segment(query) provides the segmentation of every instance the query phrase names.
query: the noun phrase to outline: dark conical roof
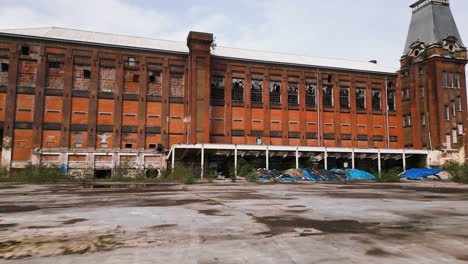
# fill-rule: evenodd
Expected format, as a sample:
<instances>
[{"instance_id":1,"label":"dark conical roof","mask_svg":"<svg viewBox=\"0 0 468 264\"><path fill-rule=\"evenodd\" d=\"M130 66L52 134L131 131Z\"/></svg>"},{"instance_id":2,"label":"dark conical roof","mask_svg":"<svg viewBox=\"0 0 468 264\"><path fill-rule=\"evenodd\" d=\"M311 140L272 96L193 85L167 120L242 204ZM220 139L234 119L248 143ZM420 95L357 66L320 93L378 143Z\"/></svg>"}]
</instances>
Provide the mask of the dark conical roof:
<instances>
[{"instance_id":1,"label":"dark conical roof","mask_svg":"<svg viewBox=\"0 0 468 264\"><path fill-rule=\"evenodd\" d=\"M413 13L409 30L404 51L404 54L408 54L411 46L414 42L419 41L428 45L436 43L442 43L444 39L451 35L458 39L457 44L462 47L464 46L451 11L448 0L420 0L411 6L413 9Z\"/></svg>"}]
</instances>

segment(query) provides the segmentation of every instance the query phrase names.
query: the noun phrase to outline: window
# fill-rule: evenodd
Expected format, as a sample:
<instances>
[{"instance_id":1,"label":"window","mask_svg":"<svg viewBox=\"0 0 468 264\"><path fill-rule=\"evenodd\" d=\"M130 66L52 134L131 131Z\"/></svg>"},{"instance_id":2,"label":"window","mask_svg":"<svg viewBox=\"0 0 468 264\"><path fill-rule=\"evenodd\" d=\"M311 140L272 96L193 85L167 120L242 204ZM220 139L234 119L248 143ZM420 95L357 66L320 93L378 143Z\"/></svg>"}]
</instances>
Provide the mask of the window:
<instances>
[{"instance_id":1,"label":"window","mask_svg":"<svg viewBox=\"0 0 468 264\"><path fill-rule=\"evenodd\" d=\"M138 83L139 81L139 75L138 74L134 74L133 77L133 82Z\"/></svg>"},{"instance_id":2,"label":"window","mask_svg":"<svg viewBox=\"0 0 468 264\"><path fill-rule=\"evenodd\" d=\"M457 88L461 88L460 81L460 73L455 73L455 87Z\"/></svg>"},{"instance_id":3,"label":"window","mask_svg":"<svg viewBox=\"0 0 468 264\"><path fill-rule=\"evenodd\" d=\"M324 84L323 91L323 106L325 107L329 107L329 108L333 107L333 86L325 85Z\"/></svg>"},{"instance_id":4,"label":"window","mask_svg":"<svg viewBox=\"0 0 468 264\"><path fill-rule=\"evenodd\" d=\"M149 148L151 149L155 149L156 148L156 144L149 144Z\"/></svg>"},{"instance_id":5,"label":"window","mask_svg":"<svg viewBox=\"0 0 468 264\"><path fill-rule=\"evenodd\" d=\"M445 105L444 110L444 115L446 120L450 120L449 106L447 105Z\"/></svg>"},{"instance_id":6,"label":"window","mask_svg":"<svg viewBox=\"0 0 468 264\"><path fill-rule=\"evenodd\" d=\"M387 99L388 111L396 111L396 104L395 95L395 91L389 90L387 92Z\"/></svg>"},{"instance_id":7,"label":"window","mask_svg":"<svg viewBox=\"0 0 468 264\"><path fill-rule=\"evenodd\" d=\"M453 73L449 73L448 76L448 87L450 88L454 88L454 75Z\"/></svg>"},{"instance_id":8,"label":"window","mask_svg":"<svg viewBox=\"0 0 468 264\"><path fill-rule=\"evenodd\" d=\"M128 66L132 67L136 65L136 59L133 57L129 57L128 60Z\"/></svg>"},{"instance_id":9,"label":"window","mask_svg":"<svg viewBox=\"0 0 468 264\"><path fill-rule=\"evenodd\" d=\"M270 84L270 104L279 105L281 104L281 82L277 81L271 81Z\"/></svg>"},{"instance_id":10,"label":"window","mask_svg":"<svg viewBox=\"0 0 468 264\"><path fill-rule=\"evenodd\" d=\"M91 77L91 71L89 70L83 70L83 73L84 79L90 79Z\"/></svg>"},{"instance_id":11,"label":"window","mask_svg":"<svg viewBox=\"0 0 468 264\"><path fill-rule=\"evenodd\" d=\"M406 119L405 117L406 121L406 127L411 127L412 125L412 116L410 115L406 115Z\"/></svg>"},{"instance_id":12,"label":"window","mask_svg":"<svg viewBox=\"0 0 468 264\"><path fill-rule=\"evenodd\" d=\"M48 62L48 67L51 69L58 69L60 67L60 63L58 62Z\"/></svg>"},{"instance_id":13,"label":"window","mask_svg":"<svg viewBox=\"0 0 468 264\"><path fill-rule=\"evenodd\" d=\"M423 113L421 113L421 126L425 126L426 125L426 121L425 114Z\"/></svg>"},{"instance_id":14,"label":"window","mask_svg":"<svg viewBox=\"0 0 468 264\"><path fill-rule=\"evenodd\" d=\"M442 75L442 83L443 87L447 87L448 85L447 77L447 73L445 72L443 72Z\"/></svg>"},{"instance_id":15,"label":"window","mask_svg":"<svg viewBox=\"0 0 468 264\"><path fill-rule=\"evenodd\" d=\"M462 102L461 97L458 96L456 99L457 111L462 111Z\"/></svg>"},{"instance_id":16,"label":"window","mask_svg":"<svg viewBox=\"0 0 468 264\"><path fill-rule=\"evenodd\" d=\"M212 78L211 89L211 100L216 101L220 101L223 103L224 103L225 93L224 88L224 77L217 76L213 76Z\"/></svg>"},{"instance_id":17,"label":"window","mask_svg":"<svg viewBox=\"0 0 468 264\"><path fill-rule=\"evenodd\" d=\"M125 148L132 148L133 146L134 145L130 143L126 143L125 146Z\"/></svg>"},{"instance_id":18,"label":"window","mask_svg":"<svg viewBox=\"0 0 468 264\"><path fill-rule=\"evenodd\" d=\"M155 83L156 79L154 75L150 75L149 78L149 82L151 83Z\"/></svg>"},{"instance_id":19,"label":"window","mask_svg":"<svg viewBox=\"0 0 468 264\"><path fill-rule=\"evenodd\" d=\"M463 135L463 124L458 124L458 133L459 135Z\"/></svg>"},{"instance_id":20,"label":"window","mask_svg":"<svg viewBox=\"0 0 468 264\"><path fill-rule=\"evenodd\" d=\"M452 129L452 138L453 144L458 144L458 140L457 129Z\"/></svg>"},{"instance_id":21,"label":"window","mask_svg":"<svg viewBox=\"0 0 468 264\"><path fill-rule=\"evenodd\" d=\"M8 72L9 68L9 64L5 63L1 63L1 71L4 72Z\"/></svg>"},{"instance_id":22,"label":"window","mask_svg":"<svg viewBox=\"0 0 468 264\"><path fill-rule=\"evenodd\" d=\"M424 87L422 86L419 87L419 92L420 98L424 98Z\"/></svg>"},{"instance_id":23,"label":"window","mask_svg":"<svg viewBox=\"0 0 468 264\"><path fill-rule=\"evenodd\" d=\"M74 145L75 148L81 148L82 147L82 143L80 142L75 142Z\"/></svg>"},{"instance_id":24,"label":"window","mask_svg":"<svg viewBox=\"0 0 468 264\"><path fill-rule=\"evenodd\" d=\"M317 106L316 105L316 98L317 86L314 84L306 84L306 106L313 107Z\"/></svg>"},{"instance_id":25,"label":"window","mask_svg":"<svg viewBox=\"0 0 468 264\"><path fill-rule=\"evenodd\" d=\"M381 91L379 90L374 90L376 89L372 90L372 106L373 110L381 110Z\"/></svg>"},{"instance_id":26,"label":"window","mask_svg":"<svg viewBox=\"0 0 468 264\"><path fill-rule=\"evenodd\" d=\"M350 108L349 95L349 88L347 87L340 87L340 107L343 109L348 109Z\"/></svg>"},{"instance_id":27,"label":"window","mask_svg":"<svg viewBox=\"0 0 468 264\"><path fill-rule=\"evenodd\" d=\"M455 101L451 101L450 103L451 113L452 116L456 116L456 106Z\"/></svg>"},{"instance_id":28,"label":"window","mask_svg":"<svg viewBox=\"0 0 468 264\"><path fill-rule=\"evenodd\" d=\"M298 88L298 84L296 83L289 83L288 86L288 105L296 106L299 105L299 99Z\"/></svg>"},{"instance_id":29,"label":"window","mask_svg":"<svg viewBox=\"0 0 468 264\"><path fill-rule=\"evenodd\" d=\"M410 97L410 92L409 88L406 88L402 89L402 95L403 99L409 99Z\"/></svg>"},{"instance_id":30,"label":"window","mask_svg":"<svg viewBox=\"0 0 468 264\"><path fill-rule=\"evenodd\" d=\"M243 79L239 79L233 78L232 89L232 100L236 102L243 102L244 100L244 81Z\"/></svg>"},{"instance_id":31,"label":"window","mask_svg":"<svg viewBox=\"0 0 468 264\"><path fill-rule=\"evenodd\" d=\"M24 55L30 55L30 48L27 46L22 46L21 49L21 54Z\"/></svg>"},{"instance_id":32,"label":"window","mask_svg":"<svg viewBox=\"0 0 468 264\"><path fill-rule=\"evenodd\" d=\"M253 103L257 103L261 104L263 101L263 94L262 96L263 90L263 81L261 80L252 80L251 85L251 102Z\"/></svg>"},{"instance_id":33,"label":"window","mask_svg":"<svg viewBox=\"0 0 468 264\"><path fill-rule=\"evenodd\" d=\"M100 144L101 148L107 148L108 147L108 143L106 142L101 142Z\"/></svg>"},{"instance_id":34,"label":"window","mask_svg":"<svg viewBox=\"0 0 468 264\"><path fill-rule=\"evenodd\" d=\"M365 110L366 108L366 90L363 88L357 88L356 91L356 106L358 110Z\"/></svg>"}]
</instances>

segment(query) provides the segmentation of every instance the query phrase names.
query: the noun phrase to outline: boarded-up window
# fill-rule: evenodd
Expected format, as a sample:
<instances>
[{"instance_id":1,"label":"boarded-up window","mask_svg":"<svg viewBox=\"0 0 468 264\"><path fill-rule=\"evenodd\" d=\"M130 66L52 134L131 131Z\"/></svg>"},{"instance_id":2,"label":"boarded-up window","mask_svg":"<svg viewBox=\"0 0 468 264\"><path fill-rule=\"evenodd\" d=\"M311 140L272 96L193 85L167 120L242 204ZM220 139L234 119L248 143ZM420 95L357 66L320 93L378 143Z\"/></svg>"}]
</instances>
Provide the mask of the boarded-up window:
<instances>
[{"instance_id":1,"label":"boarded-up window","mask_svg":"<svg viewBox=\"0 0 468 264\"><path fill-rule=\"evenodd\" d=\"M184 75L180 73L171 73L170 78L170 96L173 97L183 97L184 95Z\"/></svg>"},{"instance_id":2,"label":"boarded-up window","mask_svg":"<svg viewBox=\"0 0 468 264\"><path fill-rule=\"evenodd\" d=\"M116 89L116 72L115 68L104 67L100 67L99 70L99 91L106 92L114 92Z\"/></svg>"}]
</instances>

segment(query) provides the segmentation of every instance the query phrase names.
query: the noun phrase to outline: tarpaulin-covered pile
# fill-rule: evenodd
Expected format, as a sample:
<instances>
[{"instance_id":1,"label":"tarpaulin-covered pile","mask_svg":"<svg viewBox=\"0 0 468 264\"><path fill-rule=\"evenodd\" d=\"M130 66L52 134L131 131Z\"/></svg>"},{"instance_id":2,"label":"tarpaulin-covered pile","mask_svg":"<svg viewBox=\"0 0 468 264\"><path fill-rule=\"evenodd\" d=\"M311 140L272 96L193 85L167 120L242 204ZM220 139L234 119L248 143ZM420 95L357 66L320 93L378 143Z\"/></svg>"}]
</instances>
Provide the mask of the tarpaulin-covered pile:
<instances>
[{"instance_id":1,"label":"tarpaulin-covered pile","mask_svg":"<svg viewBox=\"0 0 468 264\"><path fill-rule=\"evenodd\" d=\"M258 179L263 180L269 180L271 179L280 177L283 173L281 171L275 170L274 170L259 169L255 171L255 173Z\"/></svg>"},{"instance_id":2,"label":"tarpaulin-covered pile","mask_svg":"<svg viewBox=\"0 0 468 264\"><path fill-rule=\"evenodd\" d=\"M400 178L412 180L427 180L442 181L446 181L450 179L450 175L444 171L440 169L410 169L400 175Z\"/></svg>"},{"instance_id":3,"label":"tarpaulin-covered pile","mask_svg":"<svg viewBox=\"0 0 468 264\"><path fill-rule=\"evenodd\" d=\"M345 170L331 170L333 171L337 171L341 172L345 174L346 179L351 180L375 180L375 176L365 171L360 170L356 169L347 169Z\"/></svg>"}]
</instances>

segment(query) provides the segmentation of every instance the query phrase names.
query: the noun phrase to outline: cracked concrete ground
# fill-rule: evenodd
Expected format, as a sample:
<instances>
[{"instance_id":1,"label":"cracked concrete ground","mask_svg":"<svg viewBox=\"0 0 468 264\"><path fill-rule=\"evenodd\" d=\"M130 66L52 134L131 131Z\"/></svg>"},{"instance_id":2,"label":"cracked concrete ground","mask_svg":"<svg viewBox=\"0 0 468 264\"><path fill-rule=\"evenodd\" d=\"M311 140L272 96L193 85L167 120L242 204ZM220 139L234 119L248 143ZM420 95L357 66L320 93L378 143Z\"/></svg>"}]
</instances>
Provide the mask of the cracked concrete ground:
<instances>
[{"instance_id":1,"label":"cracked concrete ground","mask_svg":"<svg viewBox=\"0 0 468 264\"><path fill-rule=\"evenodd\" d=\"M451 183L413 182L394 184L357 183L353 184L276 184L218 183L187 186L171 184L137 185L114 185L109 188L84 189L77 185L0 185L0 262L11 263L198 263L460 263L468 262L468 186Z\"/></svg>"}]
</instances>

